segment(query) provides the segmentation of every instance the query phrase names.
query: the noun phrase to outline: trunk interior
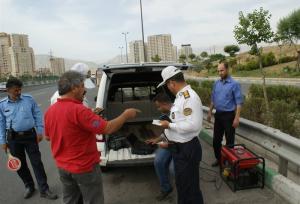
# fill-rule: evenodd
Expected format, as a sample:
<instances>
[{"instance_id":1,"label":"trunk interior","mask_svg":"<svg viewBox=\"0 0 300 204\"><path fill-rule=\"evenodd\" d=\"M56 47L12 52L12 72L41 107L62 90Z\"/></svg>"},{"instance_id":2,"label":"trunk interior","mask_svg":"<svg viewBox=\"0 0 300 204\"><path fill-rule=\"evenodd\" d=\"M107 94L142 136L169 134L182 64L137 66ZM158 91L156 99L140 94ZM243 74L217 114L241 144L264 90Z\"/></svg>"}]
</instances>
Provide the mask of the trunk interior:
<instances>
[{"instance_id":1,"label":"trunk interior","mask_svg":"<svg viewBox=\"0 0 300 204\"><path fill-rule=\"evenodd\" d=\"M161 79L159 72L154 74L153 71L150 76L146 73L114 74L111 79L107 97L106 106L105 117L109 120L116 118L127 108L135 108L141 111L136 118L129 121L118 131L107 138L106 150L109 155L109 160L121 160L141 158L153 156L153 152L149 146L145 144L145 140L160 135L162 129L157 126L152 125L152 120L158 118L160 114L152 100L157 92L156 86Z\"/></svg>"}]
</instances>

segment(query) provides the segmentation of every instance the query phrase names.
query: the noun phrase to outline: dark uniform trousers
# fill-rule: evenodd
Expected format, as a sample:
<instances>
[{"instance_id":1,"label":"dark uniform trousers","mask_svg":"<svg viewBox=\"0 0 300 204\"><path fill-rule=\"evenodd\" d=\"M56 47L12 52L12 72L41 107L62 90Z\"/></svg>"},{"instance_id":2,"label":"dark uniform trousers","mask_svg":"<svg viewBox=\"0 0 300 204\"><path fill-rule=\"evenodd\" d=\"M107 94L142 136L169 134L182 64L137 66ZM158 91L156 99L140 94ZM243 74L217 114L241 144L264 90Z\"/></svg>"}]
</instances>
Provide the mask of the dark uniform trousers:
<instances>
[{"instance_id":1,"label":"dark uniform trousers","mask_svg":"<svg viewBox=\"0 0 300 204\"><path fill-rule=\"evenodd\" d=\"M215 117L214 128L214 132L213 143L214 153L217 160L220 160L222 143L224 133L225 133L226 143L226 145L233 145L235 140L235 128L233 127L232 126L235 115L234 111L225 112L221 112L217 111L214 116Z\"/></svg>"},{"instance_id":2,"label":"dark uniform trousers","mask_svg":"<svg viewBox=\"0 0 300 204\"><path fill-rule=\"evenodd\" d=\"M176 143L177 151L172 151L172 155L174 160L175 174L175 178L178 197L178 204L202 204L203 200L202 193L200 189L199 178L199 168L200 162L202 158L202 150L201 145L197 137L188 142L184 143Z\"/></svg>"},{"instance_id":3,"label":"dark uniform trousers","mask_svg":"<svg viewBox=\"0 0 300 204\"><path fill-rule=\"evenodd\" d=\"M40 192L45 192L49 187L47 183L47 178L42 161L41 160L41 153L40 153L36 135L35 131L33 131L31 135L17 136L13 139L8 139L8 146L12 155L20 159L21 163L21 167L17 172L20 177L25 185L25 187L34 187L34 182L29 169L27 165L25 151L26 151L34 171L35 176L38 183Z\"/></svg>"}]
</instances>

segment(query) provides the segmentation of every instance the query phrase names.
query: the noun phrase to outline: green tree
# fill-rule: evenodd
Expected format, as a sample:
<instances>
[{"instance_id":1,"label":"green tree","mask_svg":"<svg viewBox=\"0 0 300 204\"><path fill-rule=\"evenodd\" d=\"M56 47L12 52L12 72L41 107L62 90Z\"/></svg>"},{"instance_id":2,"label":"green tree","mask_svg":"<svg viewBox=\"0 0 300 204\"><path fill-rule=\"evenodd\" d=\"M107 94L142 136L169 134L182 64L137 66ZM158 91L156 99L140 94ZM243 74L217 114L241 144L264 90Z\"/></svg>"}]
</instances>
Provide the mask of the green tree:
<instances>
[{"instance_id":1,"label":"green tree","mask_svg":"<svg viewBox=\"0 0 300 204\"><path fill-rule=\"evenodd\" d=\"M209 74L210 70L213 66L211 60L212 59L207 59L203 61L204 68L205 67L208 71Z\"/></svg>"},{"instance_id":2,"label":"green tree","mask_svg":"<svg viewBox=\"0 0 300 204\"><path fill-rule=\"evenodd\" d=\"M187 57L192 61L196 58L196 55L192 53Z\"/></svg>"},{"instance_id":3,"label":"green tree","mask_svg":"<svg viewBox=\"0 0 300 204\"><path fill-rule=\"evenodd\" d=\"M237 52L241 51L240 50L240 47L236 45L228 45L224 47L224 52L228 53L230 57L235 57Z\"/></svg>"},{"instance_id":4,"label":"green tree","mask_svg":"<svg viewBox=\"0 0 300 204\"><path fill-rule=\"evenodd\" d=\"M217 54L213 54L209 56L209 57L212 62L215 61L220 61L225 60L226 56L225 58L225 55L218 53Z\"/></svg>"},{"instance_id":5,"label":"green tree","mask_svg":"<svg viewBox=\"0 0 300 204\"><path fill-rule=\"evenodd\" d=\"M269 22L271 15L268 10L264 10L262 7L258 10L255 9L252 13L245 14L244 16L243 12L239 12L239 25L235 26L234 30L234 34L235 38L239 44L245 44L251 47L250 54L258 56L259 65L262 77L263 83L263 90L266 108L268 115L270 112L269 103L266 90L265 75L262 64L262 53L263 49L261 46L259 49L259 44L265 42L263 43L268 43L272 42L274 34L272 30Z\"/></svg>"},{"instance_id":6,"label":"green tree","mask_svg":"<svg viewBox=\"0 0 300 204\"><path fill-rule=\"evenodd\" d=\"M161 61L161 57L160 59L159 55L156 54L154 57L151 57L152 61L155 62L160 62Z\"/></svg>"},{"instance_id":7,"label":"green tree","mask_svg":"<svg viewBox=\"0 0 300 204\"><path fill-rule=\"evenodd\" d=\"M286 42L293 46L298 56L297 63L297 70L300 71L300 51L297 47L297 42L300 38L300 9L294 11L286 17L282 18L279 22L277 26L277 32L284 42Z\"/></svg>"},{"instance_id":8,"label":"green tree","mask_svg":"<svg viewBox=\"0 0 300 204\"><path fill-rule=\"evenodd\" d=\"M186 55L182 54L179 56L179 61L180 63L184 63L185 62L187 58Z\"/></svg>"},{"instance_id":9,"label":"green tree","mask_svg":"<svg viewBox=\"0 0 300 204\"><path fill-rule=\"evenodd\" d=\"M206 51L202 51L204 52L201 52L200 56L203 58L207 58L208 57L208 53Z\"/></svg>"}]
</instances>

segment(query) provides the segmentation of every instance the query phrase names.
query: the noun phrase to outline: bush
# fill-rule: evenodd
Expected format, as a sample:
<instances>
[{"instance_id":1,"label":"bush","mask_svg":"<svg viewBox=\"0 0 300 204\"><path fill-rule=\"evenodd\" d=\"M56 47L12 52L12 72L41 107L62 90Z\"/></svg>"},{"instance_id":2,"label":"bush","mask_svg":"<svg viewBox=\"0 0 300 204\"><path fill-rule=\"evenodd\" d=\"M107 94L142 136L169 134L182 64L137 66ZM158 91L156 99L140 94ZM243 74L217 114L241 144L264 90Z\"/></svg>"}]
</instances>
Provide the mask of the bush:
<instances>
[{"instance_id":1,"label":"bush","mask_svg":"<svg viewBox=\"0 0 300 204\"><path fill-rule=\"evenodd\" d=\"M212 89L208 88L201 87L198 87L194 88L194 89L199 96L201 100L203 105L205 106L209 106L211 101L211 95Z\"/></svg>"},{"instance_id":2,"label":"bush","mask_svg":"<svg viewBox=\"0 0 300 204\"><path fill-rule=\"evenodd\" d=\"M211 61L213 62L214 61L218 61L225 60L226 59L225 55L218 53L216 54L212 54L209 56Z\"/></svg>"},{"instance_id":3,"label":"bush","mask_svg":"<svg viewBox=\"0 0 300 204\"><path fill-rule=\"evenodd\" d=\"M193 89L199 86L199 82L195 80L194 80L189 79L185 81L191 86L192 90Z\"/></svg>"},{"instance_id":4,"label":"bush","mask_svg":"<svg viewBox=\"0 0 300 204\"><path fill-rule=\"evenodd\" d=\"M278 63L285 63L297 60L297 57L291 56L283 56L285 57L281 57L278 61Z\"/></svg>"},{"instance_id":5,"label":"bush","mask_svg":"<svg viewBox=\"0 0 300 204\"><path fill-rule=\"evenodd\" d=\"M212 90L214 82L215 81L205 80L203 82L202 80L200 86L203 88L207 88Z\"/></svg>"},{"instance_id":6,"label":"bush","mask_svg":"<svg viewBox=\"0 0 300 204\"><path fill-rule=\"evenodd\" d=\"M262 63L263 67L266 67L271 66L277 64L276 58L273 52L268 52L270 53L263 54L262 57Z\"/></svg>"},{"instance_id":7,"label":"bush","mask_svg":"<svg viewBox=\"0 0 300 204\"><path fill-rule=\"evenodd\" d=\"M249 98L244 102L241 113L241 117L245 118L249 120L264 124L265 120L265 114L266 112L264 100L263 98L255 97L253 98Z\"/></svg>"},{"instance_id":8,"label":"bush","mask_svg":"<svg viewBox=\"0 0 300 204\"><path fill-rule=\"evenodd\" d=\"M296 102L296 107L299 112L300 110L300 88L294 86L276 85L270 85L266 87L269 101L282 100L288 103ZM263 92L262 85L254 84L252 84L249 89L249 97L252 98L263 98Z\"/></svg>"},{"instance_id":9,"label":"bush","mask_svg":"<svg viewBox=\"0 0 300 204\"><path fill-rule=\"evenodd\" d=\"M298 137L299 129L295 124L298 114L294 111L297 109L297 105L296 101L288 103L282 100L271 101L270 106L272 114L272 127L279 129L284 132L294 136Z\"/></svg>"},{"instance_id":10,"label":"bush","mask_svg":"<svg viewBox=\"0 0 300 204\"><path fill-rule=\"evenodd\" d=\"M259 69L259 62L258 64L257 60L250 60L249 62L244 65L244 70L249 71Z\"/></svg>"}]
</instances>

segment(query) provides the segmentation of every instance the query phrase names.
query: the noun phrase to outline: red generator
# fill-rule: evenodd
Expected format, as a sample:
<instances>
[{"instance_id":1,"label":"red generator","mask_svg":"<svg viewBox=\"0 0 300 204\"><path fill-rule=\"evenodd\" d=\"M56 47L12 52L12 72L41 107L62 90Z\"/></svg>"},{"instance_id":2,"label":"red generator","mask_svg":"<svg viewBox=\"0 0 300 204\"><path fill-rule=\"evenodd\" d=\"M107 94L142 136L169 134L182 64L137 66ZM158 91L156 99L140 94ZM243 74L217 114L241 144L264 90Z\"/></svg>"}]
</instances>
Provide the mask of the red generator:
<instances>
[{"instance_id":1,"label":"red generator","mask_svg":"<svg viewBox=\"0 0 300 204\"><path fill-rule=\"evenodd\" d=\"M247 189L254 188L264 188L265 172L265 161L263 157L260 157L250 150L246 148L246 146L242 144L237 144L232 146L223 146L221 150L220 172L221 176L225 182L230 187L232 191Z\"/></svg>"}]
</instances>

